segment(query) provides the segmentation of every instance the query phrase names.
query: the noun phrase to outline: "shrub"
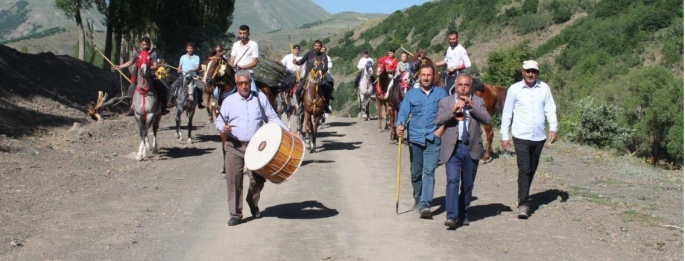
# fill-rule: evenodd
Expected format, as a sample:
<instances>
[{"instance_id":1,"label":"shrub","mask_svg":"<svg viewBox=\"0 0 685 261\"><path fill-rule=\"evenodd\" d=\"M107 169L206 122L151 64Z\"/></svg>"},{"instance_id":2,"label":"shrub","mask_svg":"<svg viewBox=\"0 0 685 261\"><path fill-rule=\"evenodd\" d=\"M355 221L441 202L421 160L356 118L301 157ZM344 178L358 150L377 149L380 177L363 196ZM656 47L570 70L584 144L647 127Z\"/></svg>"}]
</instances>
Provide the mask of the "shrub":
<instances>
[{"instance_id":1,"label":"shrub","mask_svg":"<svg viewBox=\"0 0 685 261\"><path fill-rule=\"evenodd\" d=\"M537 12L539 3L539 0L525 0L522 6L522 12L525 14L534 14Z\"/></svg>"},{"instance_id":2,"label":"shrub","mask_svg":"<svg viewBox=\"0 0 685 261\"><path fill-rule=\"evenodd\" d=\"M608 147L620 150L624 150L628 141L633 136L633 130L627 128L621 127L616 119L616 115L621 111L620 108L605 102L595 105L592 97L586 97L576 104L579 106L578 116L578 121L570 123L572 131L568 134L571 141L593 145L602 148Z\"/></svg>"}]
</instances>

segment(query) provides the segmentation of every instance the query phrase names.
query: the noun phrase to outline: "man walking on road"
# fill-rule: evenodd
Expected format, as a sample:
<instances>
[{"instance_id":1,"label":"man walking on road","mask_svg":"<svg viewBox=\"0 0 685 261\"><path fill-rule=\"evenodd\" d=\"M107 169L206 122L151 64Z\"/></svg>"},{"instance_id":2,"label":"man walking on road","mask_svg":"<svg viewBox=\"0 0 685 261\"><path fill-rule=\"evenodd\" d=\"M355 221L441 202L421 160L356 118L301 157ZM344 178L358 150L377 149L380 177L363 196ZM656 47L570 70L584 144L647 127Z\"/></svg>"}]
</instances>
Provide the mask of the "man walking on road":
<instances>
[{"instance_id":1,"label":"man walking on road","mask_svg":"<svg viewBox=\"0 0 685 261\"><path fill-rule=\"evenodd\" d=\"M419 71L419 77L422 88L413 88L408 91L400 107L396 124L397 128L396 132L399 136L403 136L406 122L411 113L412 118L408 127L411 168L411 177L413 189L413 195L415 200L414 211L420 211L420 218L428 218L432 217L431 204L433 198L434 184L434 172L437 167L442 134L434 122L434 120L437 114L439 101L443 98L447 96L446 91L442 88L436 88L432 83L434 70L432 66L422 66Z\"/></svg>"},{"instance_id":2,"label":"man walking on road","mask_svg":"<svg viewBox=\"0 0 685 261\"><path fill-rule=\"evenodd\" d=\"M440 160L445 163L447 183L445 197L447 218L444 224L451 228L456 228L458 223L469 226L468 209L470 205L478 163L484 153L480 124L487 124L491 123L491 117L485 108L483 99L471 94L472 78L467 74L460 74L456 80L456 93L440 100L438 113L434 123L439 126L445 126L440 153Z\"/></svg>"},{"instance_id":3,"label":"man walking on road","mask_svg":"<svg viewBox=\"0 0 685 261\"><path fill-rule=\"evenodd\" d=\"M247 144L262 124L262 112L269 122L274 122L287 130L286 126L279 118L263 93L250 91L250 74L247 70L237 71L235 78L238 93L228 96L222 104L220 110L220 116L215 119L215 125L217 130L225 134L229 138L224 146L226 153L225 157L226 181L228 196L228 206L231 217L228 222L228 226L234 226L240 223L242 216L242 209L243 169L245 165L244 157ZM246 198L252 216L256 218L260 217L258 202L266 179L258 174L248 171L247 173L250 180L250 184Z\"/></svg>"},{"instance_id":4,"label":"man walking on road","mask_svg":"<svg viewBox=\"0 0 685 261\"><path fill-rule=\"evenodd\" d=\"M549 85L537 79L539 74L538 63L532 60L523 62L523 80L510 86L507 93L507 98L504 104L500 131L502 135L501 147L506 151L510 144L509 131L510 124L517 158L518 172L518 218L524 219L528 218L530 206L529 197L530 187L539 162L542 149L546 140L544 123L546 118L549 125L549 131L550 145L557 140L557 124L556 107Z\"/></svg>"}]
</instances>

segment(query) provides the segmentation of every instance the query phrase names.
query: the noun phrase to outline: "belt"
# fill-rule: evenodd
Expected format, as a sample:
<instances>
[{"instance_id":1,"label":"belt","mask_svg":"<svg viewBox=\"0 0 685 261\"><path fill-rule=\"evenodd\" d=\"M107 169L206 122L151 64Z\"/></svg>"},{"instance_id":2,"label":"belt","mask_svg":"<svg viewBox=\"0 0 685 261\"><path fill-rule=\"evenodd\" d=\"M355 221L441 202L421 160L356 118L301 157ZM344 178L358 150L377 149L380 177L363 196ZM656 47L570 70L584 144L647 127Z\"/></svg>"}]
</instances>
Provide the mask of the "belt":
<instances>
[{"instance_id":1,"label":"belt","mask_svg":"<svg viewBox=\"0 0 685 261\"><path fill-rule=\"evenodd\" d=\"M467 140L463 141L465 140L457 140L457 144L469 145L469 141Z\"/></svg>"},{"instance_id":2,"label":"belt","mask_svg":"<svg viewBox=\"0 0 685 261\"><path fill-rule=\"evenodd\" d=\"M235 139L231 137L228 137L227 141L234 143L234 147L237 144L239 144L243 146L247 146L249 142L250 141L242 141Z\"/></svg>"}]
</instances>

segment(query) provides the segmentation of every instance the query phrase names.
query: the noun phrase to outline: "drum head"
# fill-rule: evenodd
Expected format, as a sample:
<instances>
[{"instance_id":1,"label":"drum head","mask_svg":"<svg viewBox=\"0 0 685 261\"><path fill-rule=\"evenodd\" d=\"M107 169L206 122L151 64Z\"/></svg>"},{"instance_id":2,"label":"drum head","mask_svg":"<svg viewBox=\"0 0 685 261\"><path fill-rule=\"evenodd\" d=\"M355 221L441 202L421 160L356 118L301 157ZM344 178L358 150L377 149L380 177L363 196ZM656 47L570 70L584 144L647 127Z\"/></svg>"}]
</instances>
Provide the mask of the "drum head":
<instances>
[{"instance_id":1,"label":"drum head","mask_svg":"<svg viewBox=\"0 0 685 261\"><path fill-rule=\"evenodd\" d=\"M246 149L245 156L245 165L248 170L257 170L268 164L274 157L278 151L282 141L282 127L276 123L267 123L258 129L250 141Z\"/></svg>"}]
</instances>

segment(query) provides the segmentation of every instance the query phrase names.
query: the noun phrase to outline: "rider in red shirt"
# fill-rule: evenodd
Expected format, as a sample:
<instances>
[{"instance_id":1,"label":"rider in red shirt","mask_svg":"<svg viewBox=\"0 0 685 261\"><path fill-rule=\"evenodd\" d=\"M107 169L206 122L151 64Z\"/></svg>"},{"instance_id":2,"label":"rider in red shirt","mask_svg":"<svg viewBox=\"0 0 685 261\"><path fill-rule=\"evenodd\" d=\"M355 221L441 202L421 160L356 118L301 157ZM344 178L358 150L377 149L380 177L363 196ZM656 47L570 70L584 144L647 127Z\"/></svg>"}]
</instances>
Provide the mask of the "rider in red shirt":
<instances>
[{"instance_id":1,"label":"rider in red shirt","mask_svg":"<svg viewBox=\"0 0 685 261\"><path fill-rule=\"evenodd\" d=\"M393 49L389 49L388 54L387 56L382 57L378 59L378 64L383 64L385 68L385 70L387 77L391 79L390 80L389 86L386 95L385 95L386 100L388 96L394 83L395 78L398 64L398 61L395 56L395 50Z\"/></svg>"}]
</instances>

